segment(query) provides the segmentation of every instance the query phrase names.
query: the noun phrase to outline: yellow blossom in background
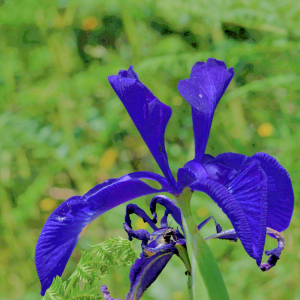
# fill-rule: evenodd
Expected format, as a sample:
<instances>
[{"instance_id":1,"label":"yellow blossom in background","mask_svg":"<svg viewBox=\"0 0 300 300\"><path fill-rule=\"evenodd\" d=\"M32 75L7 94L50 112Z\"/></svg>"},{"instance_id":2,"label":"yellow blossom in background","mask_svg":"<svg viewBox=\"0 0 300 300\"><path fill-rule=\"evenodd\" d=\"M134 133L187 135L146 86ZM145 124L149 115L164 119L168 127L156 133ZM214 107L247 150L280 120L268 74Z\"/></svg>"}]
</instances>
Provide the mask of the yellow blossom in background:
<instances>
[{"instance_id":1,"label":"yellow blossom in background","mask_svg":"<svg viewBox=\"0 0 300 300\"><path fill-rule=\"evenodd\" d=\"M42 211L43 211L47 212L52 211L56 208L57 204L57 201L51 198L46 198L42 200L39 204L40 207Z\"/></svg>"},{"instance_id":2,"label":"yellow blossom in background","mask_svg":"<svg viewBox=\"0 0 300 300\"><path fill-rule=\"evenodd\" d=\"M147 229L148 227L148 223L144 222L142 218L139 218L135 223L136 228L139 229Z\"/></svg>"},{"instance_id":3,"label":"yellow blossom in background","mask_svg":"<svg viewBox=\"0 0 300 300\"><path fill-rule=\"evenodd\" d=\"M273 131L273 126L271 124L267 123L264 123L260 125L257 131L259 135L259 136L264 137L268 137L272 135Z\"/></svg>"},{"instance_id":4,"label":"yellow blossom in background","mask_svg":"<svg viewBox=\"0 0 300 300\"><path fill-rule=\"evenodd\" d=\"M104 153L101 159L99 165L100 163L100 168L106 170L110 169L114 164L115 164L118 153L116 149L114 148L108 148Z\"/></svg>"},{"instance_id":5,"label":"yellow blossom in background","mask_svg":"<svg viewBox=\"0 0 300 300\"><path fill-rule=\"evenodd\" d=\"M208 210L204 207L200 207L199 210L198 208L196 212L197 216L198 216L202 218L206 217L208 214Z\"/></svg>"},{"instance_id":6,"label":"yellow blossom in background","mask_svg":"<svg viewBox=\"0 0 300 300\"><path fill-rule=\"evenodd\" d=\"M98 19L95 19L97 18L91 16L86 18L81 21L81 28L84 30L89 31L94 30L99 27L100 24L99 23Z\"/></svg>"},{"instance_id":7,"label":"yellow blossom in background","mask_svg":"<svg viewBox=\"0 0 300 300\"><path fill-rule=\"evenodd\" d=\"M183 297L183 293L180 291L176 291L172 293L172 298L175 300L180 300L185 299Z\"/></svg>"}]
</instances>

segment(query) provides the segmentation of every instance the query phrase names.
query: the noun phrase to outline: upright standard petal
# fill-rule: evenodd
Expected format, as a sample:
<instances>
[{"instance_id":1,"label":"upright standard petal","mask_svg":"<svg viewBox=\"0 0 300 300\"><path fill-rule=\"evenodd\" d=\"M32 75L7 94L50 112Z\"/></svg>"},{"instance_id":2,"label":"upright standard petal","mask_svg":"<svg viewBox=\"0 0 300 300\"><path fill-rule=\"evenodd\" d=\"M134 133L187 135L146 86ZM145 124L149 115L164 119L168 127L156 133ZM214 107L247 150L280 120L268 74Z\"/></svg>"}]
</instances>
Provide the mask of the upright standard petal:
<instances>
[{"instance_id":1,"label":"upright standard petal","mask_svg":"<svg viewBox=\"0 0 300 300\"><path fill-rule=\"evenodd\" d=\"M200 179L191 185L191 188L206 193L219 205L230 220L245 249L250 256L255 259L258 265L261 263L262 256L265 242L267 217L267 203L266 199L267 187L267 179L265 174L261 168L258 161L252 159L249 163L244 166L239 175L229 182L224 185L210 179Z\"/></svg>"},{"instance_id":2,"label":"upright standard petal","mask_svg":"<svg viewBox=\"0 0 300 300\"><path fill-rule=\"evenodd\" d=\"M281 166L275 158L265 153L257 153L251 157L248 157L244 155L233 153L224 153L217 156L211 163L214 164L221 165L235 169L239 173L245 164L251 159L259 161L260 165L267 177L267 195L268 215L267 226L279 232L284 231L290 224L294 206L294 197L291 180L289 175L285 168Z\"/></svg>"},{"instance_id":3,"label":"upright standard petal","mask_svg":"<svg viewBox=\"0 0 300 300\"><path fill-rule=\"evenodd\" d=\"M57 275L61 276L72 252L80 237L91 221L107 211L123 203L138 197L159 192L166 191L166 189L156 190L137 178L138 174L132 173L117 179L112 179L98 185L82 196L78 196L72 197L61 204L49 217L42 231L36 246L35 261L37 270L42 287L41 294L43 295L50 286L53 280ZM156 178L160 175L144 172L139 172L139 178Z\"/></svg>"},{"instance_id":4,"label":"upright standard petal","mask_svg":"<svg viewBox=\"0 0 300 300\"><path fill-rule=\"evenodd\" d=\"M234 74L233 68L227 69L224 62L209 58L206 63L198 62L192 68L190 79L180 80L178 84L178 89L181 95L192 107L192 113L194 134L195 140L195 159L200 163L204 154L211 127L214 112L219 101L230 82Z\"/></svg>"},{"instance_id":5,"label":"upright standard petal","mask_svg":"<svg viewBox=\"0 0 300 300\"><path fill-rule=\"evenodd\" d=\"M129 71L121 70L118 75L109 76L109 82L124 105L134 123L148 147L175 193L177 189L175 180L169 168L167 155L165 150L164 137L165 129L172 113L171 108L160 102L144 84L140 82L137 75L134 71L131 65L128 70Z\"/></svg>"}]
</instances>

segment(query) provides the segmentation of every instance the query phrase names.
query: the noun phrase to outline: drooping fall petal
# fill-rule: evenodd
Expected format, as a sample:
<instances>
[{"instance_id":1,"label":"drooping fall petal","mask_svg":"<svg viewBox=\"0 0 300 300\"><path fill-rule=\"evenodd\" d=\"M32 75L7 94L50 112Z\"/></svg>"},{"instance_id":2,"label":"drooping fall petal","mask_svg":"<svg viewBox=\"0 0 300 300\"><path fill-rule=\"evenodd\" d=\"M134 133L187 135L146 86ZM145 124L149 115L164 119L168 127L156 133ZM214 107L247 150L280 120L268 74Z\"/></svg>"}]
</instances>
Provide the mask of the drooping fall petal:
<instances>
[{"instance_id":1,"label":"drooping fall petal","mask_svg":"<svg viewBox=\"0 0 300 300\"><path fill-rule=\"evenodd\" d=\"M279 164L277 160L271 156L265 153L256 153L252 158L259 160L262 168L267 176L267 194L268 212L268 216L267 227L274 229L279 232L283 231L288 228L292 217L294 205L294 195L291 180L289 175L285 168Z\"/></svg>"},{"instance_id":2,"label":"drooping fall petal","mask_svg":"<svg viewBox=\"0 0 300 300\"><path fill-rule=\"evenodd\" d=\"M259 266L261 262L265 241L267 217L267 203L266 199L267 189L267 179L265 174L261 168L258 161L252 159L249 163L244 166L240 174L233 179L225 186L211 179L200 179L191 185L192 189L204 192L210 196L221 208L230 220L245 249L250 256L255 259Z\"/></svg>"},{"instance_id":3,"label":"drooping fall petal","mask_svg":"<svg viewBox=\"0 0 300 300\"><path fill-rule=\"evenodd\" d=\"M268 215L267 226L279 232L284 231L290 224L294 206L294 197L291 180L289 175L285 168L279 164L279 162L273 157L265 153L257 153L251 157L240 154L232 153L224 153L217 156L211 163L214 164L221 165L232 168L239 173L245 164L251 159L259 161L261 167L267 177L267 195Z\"/></svg>"},{"instance_id":4,"label":"drooping fall petal","mask_svg":"<svg viewBox=\"0 0 300 300\"><path fill-rule=\"evenodd\" d=\"M74 196L62 203L49 217L42 231L36 246L35 263L42 287L41 294L44 295L45 291L49 288L53 280L57 275L61 276L63 272L71 254L81 235L88 225L96 218L107 211L121 204L130 200L141 196L159 192L166 191L166 189L158 190L151 187L135 177L152 179L158 176L147 172L140 172L126 175L118 179L112 179L98 185L82 196Z\"/></svg>"}]
</instances>

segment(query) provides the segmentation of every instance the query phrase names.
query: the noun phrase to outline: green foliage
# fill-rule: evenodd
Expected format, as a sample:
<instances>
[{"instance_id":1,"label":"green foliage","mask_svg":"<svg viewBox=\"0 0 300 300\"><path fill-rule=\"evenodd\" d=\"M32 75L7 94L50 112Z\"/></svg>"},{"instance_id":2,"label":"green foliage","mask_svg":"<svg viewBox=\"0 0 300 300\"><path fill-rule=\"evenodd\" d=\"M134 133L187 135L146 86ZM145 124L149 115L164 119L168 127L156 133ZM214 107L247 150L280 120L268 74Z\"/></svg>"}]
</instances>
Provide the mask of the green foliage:
<instances>
[{"instance_id":1,"label":"green foliage","mask_svg":"<svg viewBox=\"0 0 300 300\"><path fill-rule=\"evenodd\" d=\"M197 229L197 226L193 218L190 205L192 196L193 193L189 189L185 189L182 194L178 197L176 199L182 212L182 222L185 234L186 243L187 243L188 256L191 263L191 275L193 293L193 297L190 296L190 300L194 299L209 300L229 300L230 298L220 271L214 256L204 239Z\"/></svg>"},{"instance_id":2,"label":"green foliage","mask_svg":"<svg viewBox=\"0 0 300 300\"><path fill-rule=\"evenodd\" d=\"M97 292L95 293L97 285L94 283L110 273L111 269L132 265L139 254L134 250L131 242L119 236L115 238L112 237L98 245L92 246L92 250L88 252L82 251L81 257L74 272L72 274L67 281L62 281L61 277L57 276L50 287L46 292L42 300L91 300L102 299ZM81 289L79 286L78 280L83 281L84 283Z\"/></svg>"},{"instance_id":3,"label":"green foliage","mask_svg":"<svg viewBox=\"0 0 300 300\"><path fill-rule=\"evenodd\" d=\"M81 280L93 284L95 280L105 277L109 273L111 268L116 268L124 266L131 266L137 257L137 253L132 247L132 243L126 239L119 237L116 238L112 238L98 245L92 246L92 251L88 252L82 251L82 255L80 260L77 265L76 269L70 278L77 277ZM97 272L101 274L97 276Z\"/></svg>"},{"instance_id":4,"label":"green foliage","mask_svg":"<svg viewBox=\"0 0 300 300\"><path fill-rule=\"evenodd\" d=\"M98 293L94 293L95 289L95 287L90 287L86 282L83 286L81 290L79 287L79 284L77 283L74 289L71 289L70 292L67 297L66 300L94 300L103 299Z\"/></svg>"},{"instance_id":5,"label":"green foliage","mask_svg":"<svg viewBox=\"0 0 300 300\"><path fill-rule=\"evenodd\" d=\"M61 278L62 277L56 276L58 277L54 278L52 285L49 288L42 299L45 300L64 300L65 298L65 292L66 282L63 282Z\"/></svg>"},{"instance_id":6,"label":"green foliage","mask_svg":"<svg viewBox=\"0 0 300 300\"><path fill-rule=\"evenodd\" d=\"M0 300L38 300L40 287L34 264L34 248L42 227L50 213L64 200L73 195L81 195L97 184L109 178L115 178L131 172L144 170L160 172L122 105L108 84L107 77L133 64L141 79L161 101L172 107L173 113L166 131L166 145L171 169L176 170L192 157L194 151L190 108L180 96L176 88L178 80L188 77L193 63L210 57L225 60L226 64L235 68L235 76L216 111L206 152L212 155L231 151L249 155L262 151L273 155L290 172L295 192L295 214L290 227L286 232L286 248L277 266L268 273L260 273L252 259L247 257L240 244L210 242L210 246L218 262L231 298L236 299L300 299L298 276L300 265L296 249L300 248L299 214L300 176L300 105L299 101L300 47L300 6L296 0L175 0L134 1L74 0L65 1L1 0L0 5L0 234ZM105 240L116 231L123 237L122 224L125 208L125 204L95 220L79 241L63 276L70 277L82 252L89 245ZM143 299L163 299L184 300L186 281L181 278L180 263L172 259L166 270L145 294ZM228 220L210 199L195 193L192 202L195 221L199 221L213 214L225 229L230 227ZM106 278L113 296L121 298L128 292L128 267L111 272ZM266 123L271 125L272 133L261 136L261 126ZM150 196L135 201L147 211ZM267 248L273 249L272 240L267 240ZM210 235L213 229L208 227L203 235Z\"/></svg>"},{"instance_id":7,"label":"green foliage","mask_svg":"<svg viewBox=\"0 0 300 300\"><path fill-rule=\"evenodd\" d=\"M80 289L78 283L74 284L76 285L70 289L69 290L67 295L66 292L66 282L62 282L62 280L58 275L53 281L52 285L51 286L47 291L42 299L45 300L95 300L102 299L102 298L98 293L94 293L94 292L96 288L95 287L91 287L86 283L82 285L84 286Z\"/></svg>"}]
</instances>

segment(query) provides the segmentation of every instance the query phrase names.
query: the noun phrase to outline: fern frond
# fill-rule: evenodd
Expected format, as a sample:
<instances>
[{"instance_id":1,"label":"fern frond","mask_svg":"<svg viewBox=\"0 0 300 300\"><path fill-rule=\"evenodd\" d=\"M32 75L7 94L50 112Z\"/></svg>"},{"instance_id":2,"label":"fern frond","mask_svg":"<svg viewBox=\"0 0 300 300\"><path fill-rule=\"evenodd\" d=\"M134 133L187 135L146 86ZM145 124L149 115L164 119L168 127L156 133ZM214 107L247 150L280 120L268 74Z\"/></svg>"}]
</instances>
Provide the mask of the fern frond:
<instances>
[{"instance_id":1,"label":"fern frond","mask_svg":"<svg viewBox=\"0 0 300 300\"><path fill-rule=\"evenodd\" d=\"M138 253L133 249L132 242L126 239L124 239L119 236L115 238L112 237L106 241L98 245L92 246L93 249L91 253L96 256L94 262L97 263L102 261L106 265L110 267L114 267L127 266L133 264L135 260L138 256Z\"/></svg>"},{"instance_id":2,"label":"fern frond","mask_svg":"<svg viewBox=\"0 0 300 300\"><path fill-rule=\"evenodd\" d=\"M103 298L100 295L100 294L94 292L96 288L97 287L92 287L87 283L86 282L80 291L79 284L77 283L74 288L71 289L69 294L66 300L98 300Z\"/></svg>"},{"instance_id":3,"label":"fern frond","mask_svg":"<svg viewBox=\"0 0 300 300\"><path fill-rule=\"evenodd\" d=\"M49 289L46 292L42 300L64 300L66 299L64 295L65 295L65 289L66 283L64 282L63 284L61 277L57 276L58 277L54 278L53 282Z\"/></svg>"},{"instance_id":4,"label":"fern frond","mask_svg":"<svg viewBox=\"0 0 300 300\"><path fill-rule=\"evenodd\" d=\"M71 276L70 277L70 278L77 277L81 280L88 282L91 284L93 284L93 283L97 277L95 269L93 267L93 262L92 264L93 259L91 253L87 253L83 251L82 250L82 255L80 261L79 261L75 270Z\"/></svg>"},{"instance_id":5,"label":"fern frond","mask_svg":"<svg viewBox=\"0 0 300 300\"><path fill-rule=\"evenodd\" d=\"M131 242L118 236L117 238L112 237L106 241L92 247L92 251L88 252L82 251L82 255L75 270L67 282L62 282L61 278L57 276L48 290L42 300L96 300L101 299L100 295L95 290L96 288L95 281L104 277L110 273L111 268L116 268L133 264L136 258L138 258L138 253L134 250ZM78 279L84 282L83 288L80 291Z\"/></svg>"}]
</instances>

